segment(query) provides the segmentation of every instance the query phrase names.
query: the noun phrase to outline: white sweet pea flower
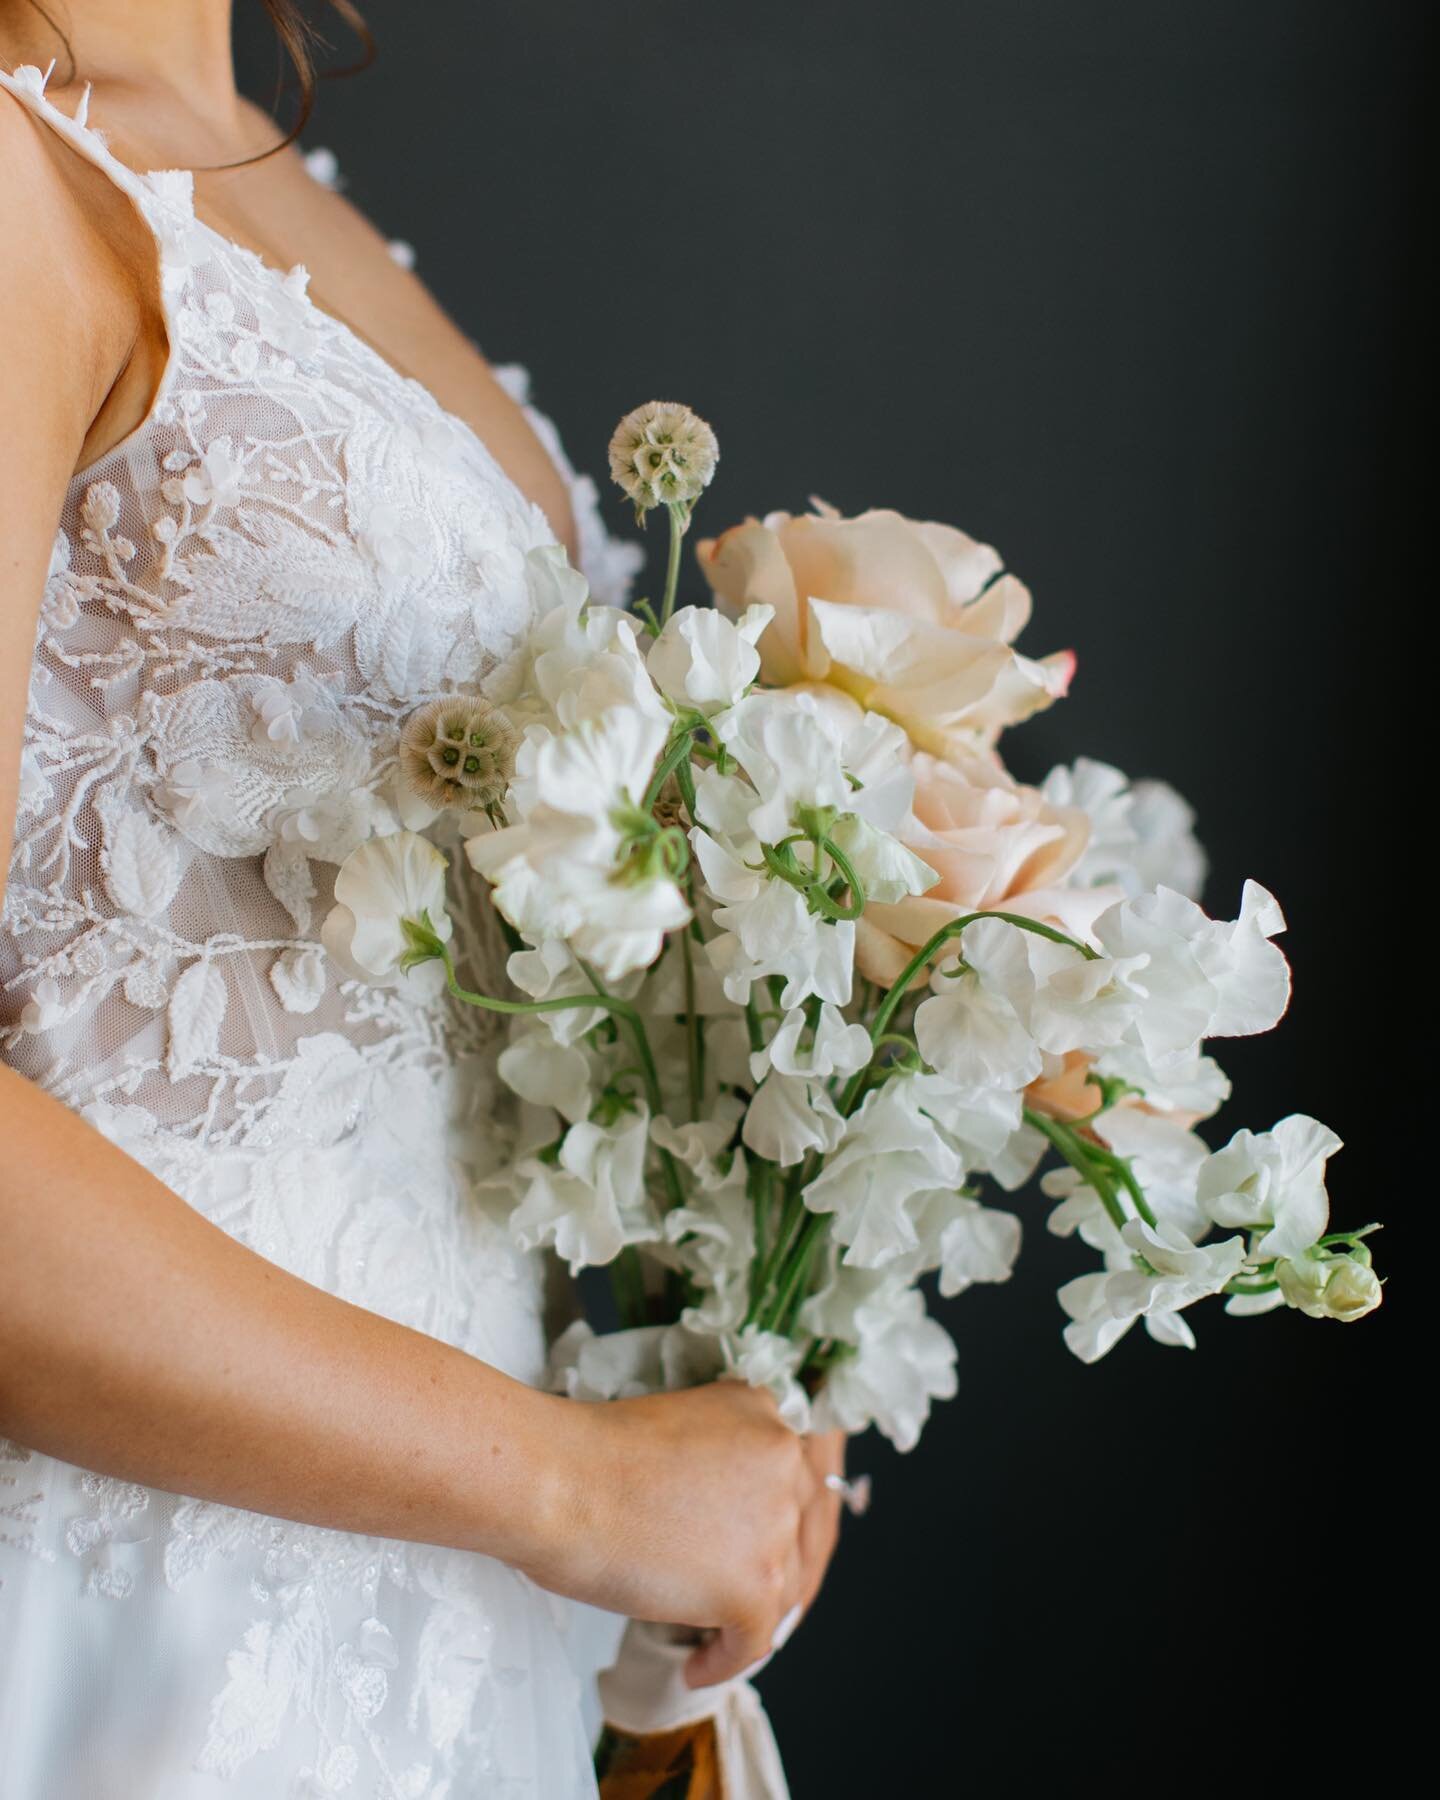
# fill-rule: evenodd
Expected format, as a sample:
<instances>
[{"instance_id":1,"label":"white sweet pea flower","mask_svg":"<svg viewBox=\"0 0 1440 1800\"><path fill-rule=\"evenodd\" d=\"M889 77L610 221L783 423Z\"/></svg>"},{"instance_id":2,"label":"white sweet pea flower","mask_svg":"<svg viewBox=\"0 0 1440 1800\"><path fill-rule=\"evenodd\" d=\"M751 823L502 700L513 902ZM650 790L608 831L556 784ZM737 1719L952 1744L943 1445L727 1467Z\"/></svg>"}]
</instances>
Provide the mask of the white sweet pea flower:
<instances>
[{"instance_id":1,"label":"white sweet pea flower","mask_svg":"<svg viewBox=\"0 0 1440 1800\"><path fill-rule=\"evenodd\" d=\"M915 1220L931 1194L955 1190L965 1178L962 1158L922 1108L925 1090L908 1077L895 1076L869 1094L847 1122L840 1146L802 1193L806 1206L813 1212L833 1215L832 1236L846 1249L843 1261L851 1267L877 1268L918 1251L922 1245Z\"/></svg>"},{"instance_id":2,"label":"white sweet pea flower","mask_svg":"<svg viewBox=\"0 0 1440 1800\"><path fill-rule=\"evenodd\" d=\"M918 1006L913 1023L917 1046L929 1065L962 1089L997 1087L1021 1090L1042 1073L1043 1061L1040 1048L1021 1015L1034 990L1024 946L1015 942L1021 932L1002 921L982 920L967 928L963 938L965 966L956 974L954 962L937 968L932 978L933 995Z\"/></svg>"},{"instance_id":3,"label":"white sweet pea flower","mask_svg":"<svg viewBox=\"0 0 1440 1800\"><path fill-rule=\"evenodd\" d=\"M735 1127L744 1109L737 1096L722 1094L713 1103L706 1118L677 1125L664 1114L655 1115L650 1126L652 1140L688 1170L702 1192L713 1192L728 1184L732 1178L734 1163L727 1155Z\"/></svg>"},{"instance_id":4,"label":"white sweet pea flower","mask_svg":"<svg viewBox=\"0 0 1440 1800\"><path fill-rule=\"evenodd\" d=\"M349 853L341 864L334 881L335 904L322 925L321 941L326 951L347 975L377 986L403 986L423 996L436 996L446 985L446 972L440 960L430 960L404 971L400 962L411 945L401 921L427 918L430 931L443 944L449 942L453 928L445 906L446 858L431 843L415 834L402 831L365 842Z\"/></svg>"},{"instance_id":5,"label":"white sweet pea flower","mask_svg":"<svg viewBox=\"0 0 1440 1800\"><path fill-rule=\"evenodd\" d=\"M903 1452L913 1448L929 1413L931 1399L952 1397L957 1389L954 1342L938 1322L926 1316L923 1296L905 1277L840 1266L825 1288L805 1302L798 1321L806 1332L853 1346L853 1353L832 1363L813 1405L814 1430L841 1428L854 1434L873 1424Z\"/></svg>"},{"instance_id":6,"label":"white sweet pea flower","mask_svg":"<svg viewBox=\"0 0 1440 1800\"><path fill-rule=\"evenodd\" d=\"M750 1055L750 1075L760 1085L746 1113L742 1129L743 1140L754 1152L786 1167L797 1162L812 1150L824 1153L834 1148L843 1133L843 1122L825 1085L833 1076L850 1074L868 1063L873 1046L864 1026L847 1024L837 1007L825 1002L810 1033L803 1008L792 1009L766 1047Z\"/></svg>"},{"instance_id":7,"label":"white sweet pea flower","mask_svg":"<svg viewBox=\"0 0 1440 1800\"><path fill-rule=\"evenodd\" d=\"M787 1338L752 1324L721 1339L727 1374L755 1386L769 1388L777 1399L781 1419L799 1433L809 1431L811 1424L810 1400L797 1378L803 1346Z\"/></svg>"},{"instance_id":8,"label":"white sweet pea flower","mask_svg":"<svg viewBox=\"0 0 1440 1800\"><path fill-rule=\"evenodd\" d=\"M515 985L535 1000L578 996L593 993L593 987L568 945L557 939L545 939L528 949L512 953L507 961L507 974ZM559 1044L573 1044L605 1016L602 1009L575 1007L534 1015Z\"/></svg>"},{"instance_id":9,"label":"white sweet pea flower","mask_svg":"<svg viewBox=\"0 0 1440 1800\"><path fill-rule=\"evenodd\" d=\"M808 1026L804 1008L792 1008L765 1048L751 1055L752 1074L758 1082L771 1067L786 1076L823 1080L857 1071L871 1059L872 1047L869 1032L862 1025L848 1023L834 1004L822 1003L813 1030Z\"/></svg>"},{"instance_id":10,"label":"white sweet pea flower","mask_svg":"<svg viewBox=\"0 0 1440 1800\"><path fill-rule=\"evenodd\" d=\"M726 1177L691 1204L671 1210L664 1218L665 1241L675 1247L680 1263L700 1285L723 1295L725 1315L741 1316L747 1308L750 1270L755 1251L754 1210L747 1188L745 1158L737 1156Z\"/></svg>"},{"instance_id":11,"label":"white sweet pea flower","mask_svg":"<svg viewBox=\"0 0 1440 1800\"><path fill-rule=\"evenodd\" d=\"M759 674L760 657L755 645L775 612L769 605L755 604L747 607L737 623L712 608L685 607L672 615L646 657L648 672L660 691L676 705L709 715L738 703Z\"/></svg>"},{"instance_id":12,"label":"white sweet pea flower","mask_svg":"<svg viewBox=\"0 0 1440 1800\"><path fill-rule=\"evenodd\" d=\"M569 1128L554 1163L536 1156L522 1160L515 1173L525 1186L524 1197L510 1219L511 1236L523 1251L549 1244L568 1263L572 1276L585 1266L609 1264L627 1243L646 1241L658 1235L658 1226L646 1194L643 1180L649 1120L643 1108L606 1127L585 1119Z\"/></svg>"},{"instance_id":13,"label":"white sweet pea flower","mask_svg":"<svg viewBox=\"0 0 1440 1800\"><path fill-rule=\"evenodd\" d=\"M746 1112L742 1128L743 1141L749 1150L784 1167L792 1166L812 1152L827 1154L841 1139L845 1124L825 1088L804 1078L788 1077L772 1071L758 1088Z\"/></svg>"},{"instance_id":14,"label":"white sweet pea flower","mask_svg":"<svg viewBox=\"0 0 1440 1800\"><path fill-rule=\"evenodd\" d=\"M1067 1282L1057 1295L1070 1320L1063 1332L1065 1343L1080 1360L1090 1364L1104 1356L1141 1316L1155 1341L1192 1349L1196 1343L1187 1323L1179 1316L1182 1309L1223 1289L1239 1273L1246 1259L1244 1240L1238 1235L1214 1245L1196 1245L1179 1226L1162 1219L1155 1228L1138 1218L1130 1218L1118 1234L1120 1242L1106 1257L1111 1268ZM1135 1266L1134 1256L1143 1256L1151 1266L1148 1271Z\"/></svg>"},{"instance_id":15,"label":"white sweet pea flower","mask_svg":"<svg viewBox=\"0 0 1440 1800\"><path fill-rule=\"evenodd\" d=\"M597 1334L585 1319L576 1319L555 1340L549 1352L549 1368L552 1388L572 1399L591 1402L640 1397L665 1389L665 1384L660 1347L670 1327L648 1326Z\"/></svg>"},{"instance_id":16,"label":"white sweet pea flower","mask_svg":"<svg viewBox=\"0 0 1440 1800\"><path fill-rule=\"evenodd\" d=\"M502 704L518 725L532 720L566 729L615 707L631 707L660 724L668 725L669 713L646 670L635 621L619 608L592 602L585 577L571 566L562 545L548 544L531 549L525 556L525 579L535 625L519 651L486 679L485 697Z\"/></svg>"},{"instance_id":17,"label":"white sweet pea flower","mask_svg":"<svg viewBox=\"0 0 1440 1800\"><path fill-rule=\"evenodd\" d=\"M1014 1213L986 1206L963 1192L933 1194L918 1212L917 1229L927 1247L926 1266L939 1268L939 1292L948 1299L979 1283L997 1283L1009 1280L1022 1245L1022 1221Z\"/></svg>"},{"instance_id":18,"label":"white sweet pea flower","mask_svg":"<svg viewBox=\"0 0 1440 1800\"><path fill-rule=\"evenodd\" d=\"M1268 1133L1237 1132L1226 1147L1209 1156L1197 1173L1198 1204L1217 1226L1260 1231L1251 1253L1256 1260L1299 1256L1325 1234L1329 1219L1329 1202L1325 1184L1325 1163L1342 1145L1342 1140L1320 1122L1299 1113L1282 1120Z\"/></svg>"},{"instance_id":19,"label":"white sweet pea flower","mask_svg":"<svg viewBox=\"0 0 1440 1800\"><path fill-rule=\"evenodd\" d=\"M746 824L761 843L775 844L795 831L798 812L832 809L838 814L849 806L853 791L843 768L838 738L818 709L806 696L760 689L717 718L714 729L723 744L745 770L757 795Z\"/></svg>"},{"instance_id":20,"label":"white sweet pea flower","mask_svg":"<svg viewBox=\"0 0 1440 1800\"><path fill-rule=\"evenodd\" d=\"M655 961L666 932L687 922L691 913L674 879L648 850L645 834L654 824L637 811L666 738L666 726L629 707L614 707L558 736L541 731L528 738L517 758L517 788L528 783L521 822L466 839L466 852L472 866L494 883L494 902L504 917L532 940L560 937L611 981Z\"/></svg>"},{"instance_id":21,"label":"white sweet pea flower","mask_svg":"<svg viewBox=\"0 0 1440 1800\"><path fill-rule=\"evenodd\" d=\"M1139 1004L1129 983L1146 958L1134 957L1120 961L1093 956L1001 920L981 918L964 932L961 955L979 977L981 987L1007 1001L1023 1027L1042 1052L1055 1057L1080 1049L1092 1051L1119 1041L1132 1023ZM932 983L940 993L945 992L943 976Z\"/></svg>"},{"instance_id":22,"label":"white sweet pea flower","mask_svg":"<svg viewBox=\"0 0 1440 1800\"><path fill-rule=\"evenodd\" d=\"M1171 787L1157 780L1130 781L1117 767L1082 757L1072 765L1054 768L1040 787L1045 800L1056 807L1081 809L1092 822L1089 840L1069 879L1082 886L1118 884L1132 897L1164 886L1197 901L1203 887L1207 866L1205 854L1194 834L1194 809Z\"/></svg>"},{"instance_id":23,"label":"white sweet pea flower","mask_svg":"<svg viewBox=\"0 0 1440 1800\"><path fill-rule=\"evenodd\" d=\"M827 922L810 911L802 895L791 885L747 866L736 851L699 826L691 828L690 839L707 891L718 902L712 918L721 931L705 943L705 955L721 978L728 999L743 1007L755 982L776 974L785 980L780 1004L791 1009L812 995L843 1007L851 997L855 933L853 921Z\"/></svg>"},{"instance_id":24,"label":"white sweet pea flower","mask_svg":"<svg viewBox=\"0 0 1440 1800\"><path fill-rule=\"evenodd\" d=\"M498 1073L512 1091L529 1104L555 1109L572 1126L588 1117L594 1098L590 1060L580 1046L560 1044L550 1032L531 1026L507 1046L497 1058Z\"/></svg>"},{"instance_id":25,"label":"white sweet pea flower","mask_svg":"<svg viewBox=\"0 0 1440 1800\"><path fill-rule=\"evenodd\" d=\"M1020 1090L994 1085L961 1089L942 1075L922 1074L911 1077L921 1104L957 1149L968 1172L987 1173L1007 1192L1015 1192L1029 1182L1049 1146L1042 1135L1023 1121L1023 1098Z\"/></svg>"},{"instance_id":26,"label":"white sweet pea flower","mask_svg":"<svg viewBox=\"0 0 1440 1800\"><path fill-rule=\"evenodd\" d=\"M1130 876L1139 891L1150 891L1164 884L1198 902L1208 871L1208 858L1194 831L1195 811L1171 785L1156 779L1141 779L1131 785L1130 825L1138 840L1130 859ZM1126 881L1126 872L1121 872L1117 879Z\"/></svg>"},{"instance_id":27,"label":"white sweet pea flower","mask_svg":"<svg viewBox=\"0 0 1440 1800\"><path fill-rule=\"evenodd\" d=\"M1168 888L1121 902L1099 915L1093 931L1098 944L1117 964L1131 966L1127 981L1138 1000L1132 1038L1153 1061L1194 1055L1201 1040L1211 1036L1249 1035L1272 1029L1287 1008L1291 975L1284 954L1269 940L1284 928L1284 917L1273 897L1255 882L1245 882L1240 917L1233 921L1211 920L1196 903ZM1129 960L1144 956L1143 966Z\"/></svg>"},{"instance_id":28,"label":"white sweet pea flower","mask_svg":"<svg viewBox=\"0 0 1440 1800\"><path fill-rule=\"evenodd\" d=\"M573 1399L600 1402L692 1387L714 1378L722 1363L718 1346L678 1325L639 1327L597 1335L587 1322L578 1318L553 1342L549 1359L551 1387Z\"/></svg>"},{"instance_id":29,"label":"white sweet pea flower","mask_svg":"<svg viewBox=\"0 0 1440 1800\"><path fill-rule=\"evenodd\" d=\"M894 904L910 896L921 894L938 882L939 876L936 870L892 836L878 829L854 812L838 819L829 835L854 868L863 888L867 902Z\"/></svg>"},{"instance_id":30,"label":"white sweet pea flower","mask_svg":"<svg viewBox=\"0 0 1440 1800\"><path fill-rule=\"evenodd\" d=\"M786 691L821 722L834 743L852 790L847 805L849 810L880 831L897 834L910 820L916 785L910 743L903 729L880 713L866 710L848 695L824 684L804 684Z\"/></svg>"},{"instance_id":31,"label":"white sweet pea flower","mask_svg":"<svg viewBox=\"0 0 1440 1800\"><path fill-rule=\"evenodd\" d=\"M1198 1175L1210 1152L1204 1141L1180 1121L1135 1106L1123 1104L1110 1109L1094 1122L1093 1130L1110 1149L1127 1160L1152 1209L1197 1241L1211 1228L1212 1220L1197 1198Z\"/></svg>"},{"instance_id":32,"label":"white sweet pea flower","mask_svg":"<svg viewBox=\"0 0 1440 1800\"><path fill-rule=\"evenodd\" d=\"M1122 1043L1106 1048L1093 1064L1097 1074L1122 1079L1144 1096L1147 1106L1158 1111L1179 1113L1200 1121L1213 1115L1231 1094L1231 1082L1214 1059L1196 1052L1179 1054L1157 1066L1137 1043Z\"/></svg>"}]
</instances>

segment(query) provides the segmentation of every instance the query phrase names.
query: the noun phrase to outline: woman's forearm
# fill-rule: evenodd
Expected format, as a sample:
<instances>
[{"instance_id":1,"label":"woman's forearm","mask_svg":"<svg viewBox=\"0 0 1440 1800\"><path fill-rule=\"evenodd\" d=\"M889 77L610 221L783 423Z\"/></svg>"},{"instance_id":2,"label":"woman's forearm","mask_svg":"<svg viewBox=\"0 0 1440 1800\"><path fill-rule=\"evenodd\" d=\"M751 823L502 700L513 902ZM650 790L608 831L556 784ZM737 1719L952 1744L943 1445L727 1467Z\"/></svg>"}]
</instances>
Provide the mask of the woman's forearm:
<instances>
[{"instance_id":1,"label":"woman's forearm","mask_svg":"<svg viewBox=\"0 0 1440 1800\"><path fill-rule=\"evenodd\" d=\"M546 1395L443 1343L345 1302L287 1273L227 1236L66 1107L5 1067L0 1071L0 1434L90 1469L158 1487L322 1526L480 1550L521 1564L574 1505L571 1436L586 1409Z\"/></svg>"}]
</instances>

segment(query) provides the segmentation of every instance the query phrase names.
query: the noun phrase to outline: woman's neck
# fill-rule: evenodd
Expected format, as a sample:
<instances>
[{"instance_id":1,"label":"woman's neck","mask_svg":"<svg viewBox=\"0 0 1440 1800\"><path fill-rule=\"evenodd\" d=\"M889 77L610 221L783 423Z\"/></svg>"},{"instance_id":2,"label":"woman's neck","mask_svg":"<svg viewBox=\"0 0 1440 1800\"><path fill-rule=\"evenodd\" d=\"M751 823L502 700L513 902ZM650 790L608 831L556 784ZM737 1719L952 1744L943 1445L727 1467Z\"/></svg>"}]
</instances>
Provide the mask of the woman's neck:
<instances>
[{"instance_id":1,"label":"woman's neck","mask_svg":"<svg viewBox=\"0 0 1440 1800\"><path fill-rule=\"evenodd\" d=\"M44 0L44 12L29 0L0 0L0 57L12 68L21 62L56 65L53 80L59 88L90 82L109 93L177 100L220 137L243 128L231 46L231 0L65 0L57 5Z\"/></svg>"}]
</instances>

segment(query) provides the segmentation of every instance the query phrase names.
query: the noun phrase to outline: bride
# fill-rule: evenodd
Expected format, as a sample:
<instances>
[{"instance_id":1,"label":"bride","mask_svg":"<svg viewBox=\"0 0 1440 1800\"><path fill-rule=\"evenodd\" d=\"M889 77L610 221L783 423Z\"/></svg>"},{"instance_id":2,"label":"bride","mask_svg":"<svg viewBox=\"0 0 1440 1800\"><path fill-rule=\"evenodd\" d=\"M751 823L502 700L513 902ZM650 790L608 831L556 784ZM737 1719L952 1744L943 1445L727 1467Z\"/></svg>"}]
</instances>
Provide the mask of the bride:
<instances>
[{"instance_id":1,"label":"bride","mask_svg":"<svg viewBox=\"0 0 1440 1800\"><path fill-rule=\"evenodd\" d=\"M596 1684L628 1615L713 1628L686 1668L694 1687L725 1680L768 1651L778 1620L814 1598L836 1535L838 1439L795 1437L766 1393L733 1382L652 1398L580 1405L544 1391L545 1348L571 1305L554 1267L515 1250L473 1196L505 1127L485 1016L342 980L319 942L337 864L361 838L397 826L396 738L416 705L479 680L515 647L537 604L523 553L558 540L604 600L622 600L629 572L543 417L519 402L376 232L235 89L227 0L0 0L0 627L4 634L0 819L13 833L0 953L0 1132L0 1793L4 1800L199 1800L204 1795L566 1800L595 1793ZM502 981L504 948L483 916L465 934L473 979ZM304 40L295 0L262 0L292 48Z\"/></svg>"}]
</instances>

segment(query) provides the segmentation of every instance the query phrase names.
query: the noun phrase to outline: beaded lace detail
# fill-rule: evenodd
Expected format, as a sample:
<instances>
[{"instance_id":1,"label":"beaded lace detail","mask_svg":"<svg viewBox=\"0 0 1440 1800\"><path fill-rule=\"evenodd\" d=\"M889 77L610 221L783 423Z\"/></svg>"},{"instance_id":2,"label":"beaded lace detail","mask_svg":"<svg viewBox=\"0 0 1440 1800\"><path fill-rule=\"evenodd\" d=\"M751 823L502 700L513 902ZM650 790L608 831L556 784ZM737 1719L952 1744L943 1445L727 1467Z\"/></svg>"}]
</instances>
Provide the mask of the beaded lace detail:
<instances>
[{"instance_id":1,"label":"beaded lace detail","mask_svg":"<svg viewBox=\"0 0 1440 1800\"><path fill-rule=\"evenodd\" d=\"M0 939L0 1045L7 1062L81 1113L234 1235L309 1280L535 1379L537 1268L472 1209L467 1177L504 1143L503 1099L490 1075L496 1044L488 1015L340 978L318 942L339 861L364 838L403 822L395 752L403 718L431 697L500 680L535 611L528 554L555 537L471 429L308 298L303 265L282 273L196 219L187 172L135 173L110 155L101 134L51 105L40 71L23 67L0 83L117 183L155 233L170 350L161 387L143 425L70 483L35 636L14 847ZM0 1550L72 1575L88 1606L128 1604L147 1581L181 1594L218 1558L248 1569L254 1614L220 1658L215 1692L189 1768L230 1777L255 1760L259 1792L408 1797L535 1792L533 1785L449 1786L504 1762L503 1690L525 1672L501 1666L552 1601L484 1559L314 1529L115 1482L0 1444ZM604 532L593 484L570 467L550 421L530 407L524 369L498 371L569 482L585 573L598 600L622 602L639 558ZM457 939L473 983L502 981L503 946L492 914L457 908ZM308 1721L296 1786L268 1784L297 1717ZM412 1595L415 1609L385 1624L386 1592Z\"/></svg>"},{"instance_id":2,"label":"beaded lace detail","mask_svg":"<svg viewBox=\"0 0 1440 1800\"><path fill-rule=\"evenodd\" d=\"M394 758L400 722L414 707L447 690L479 687L516 646L531 617L525 552L554 539L541 510L522 496L472 431L307 297L304 267L280 273L195 219L188 172L135 174L112 159L95 133L44 103L38 71L22 69L5 84L46 108L50 122L129 194L157 236L171 349L161 389L144 425L73 480L55 545L36 641L3 947L6 1058L66 1101L109 1121L112 1107L141 1108L166 1131L205 1144L261 1143L288 1129L334 1033L365 1062L417 1066L475 1048L489 1021L336 980L317 944L336 865L364 836L399 824ZM570 479L586 571L599 599L620 599L635 565L600 527L593 485L565 465L552 425L530 417ZM472 921L471 955L493 952L481 926ZM524 372L509 368L506 385L524 397Z\"/></svg>"}]
</instances>

